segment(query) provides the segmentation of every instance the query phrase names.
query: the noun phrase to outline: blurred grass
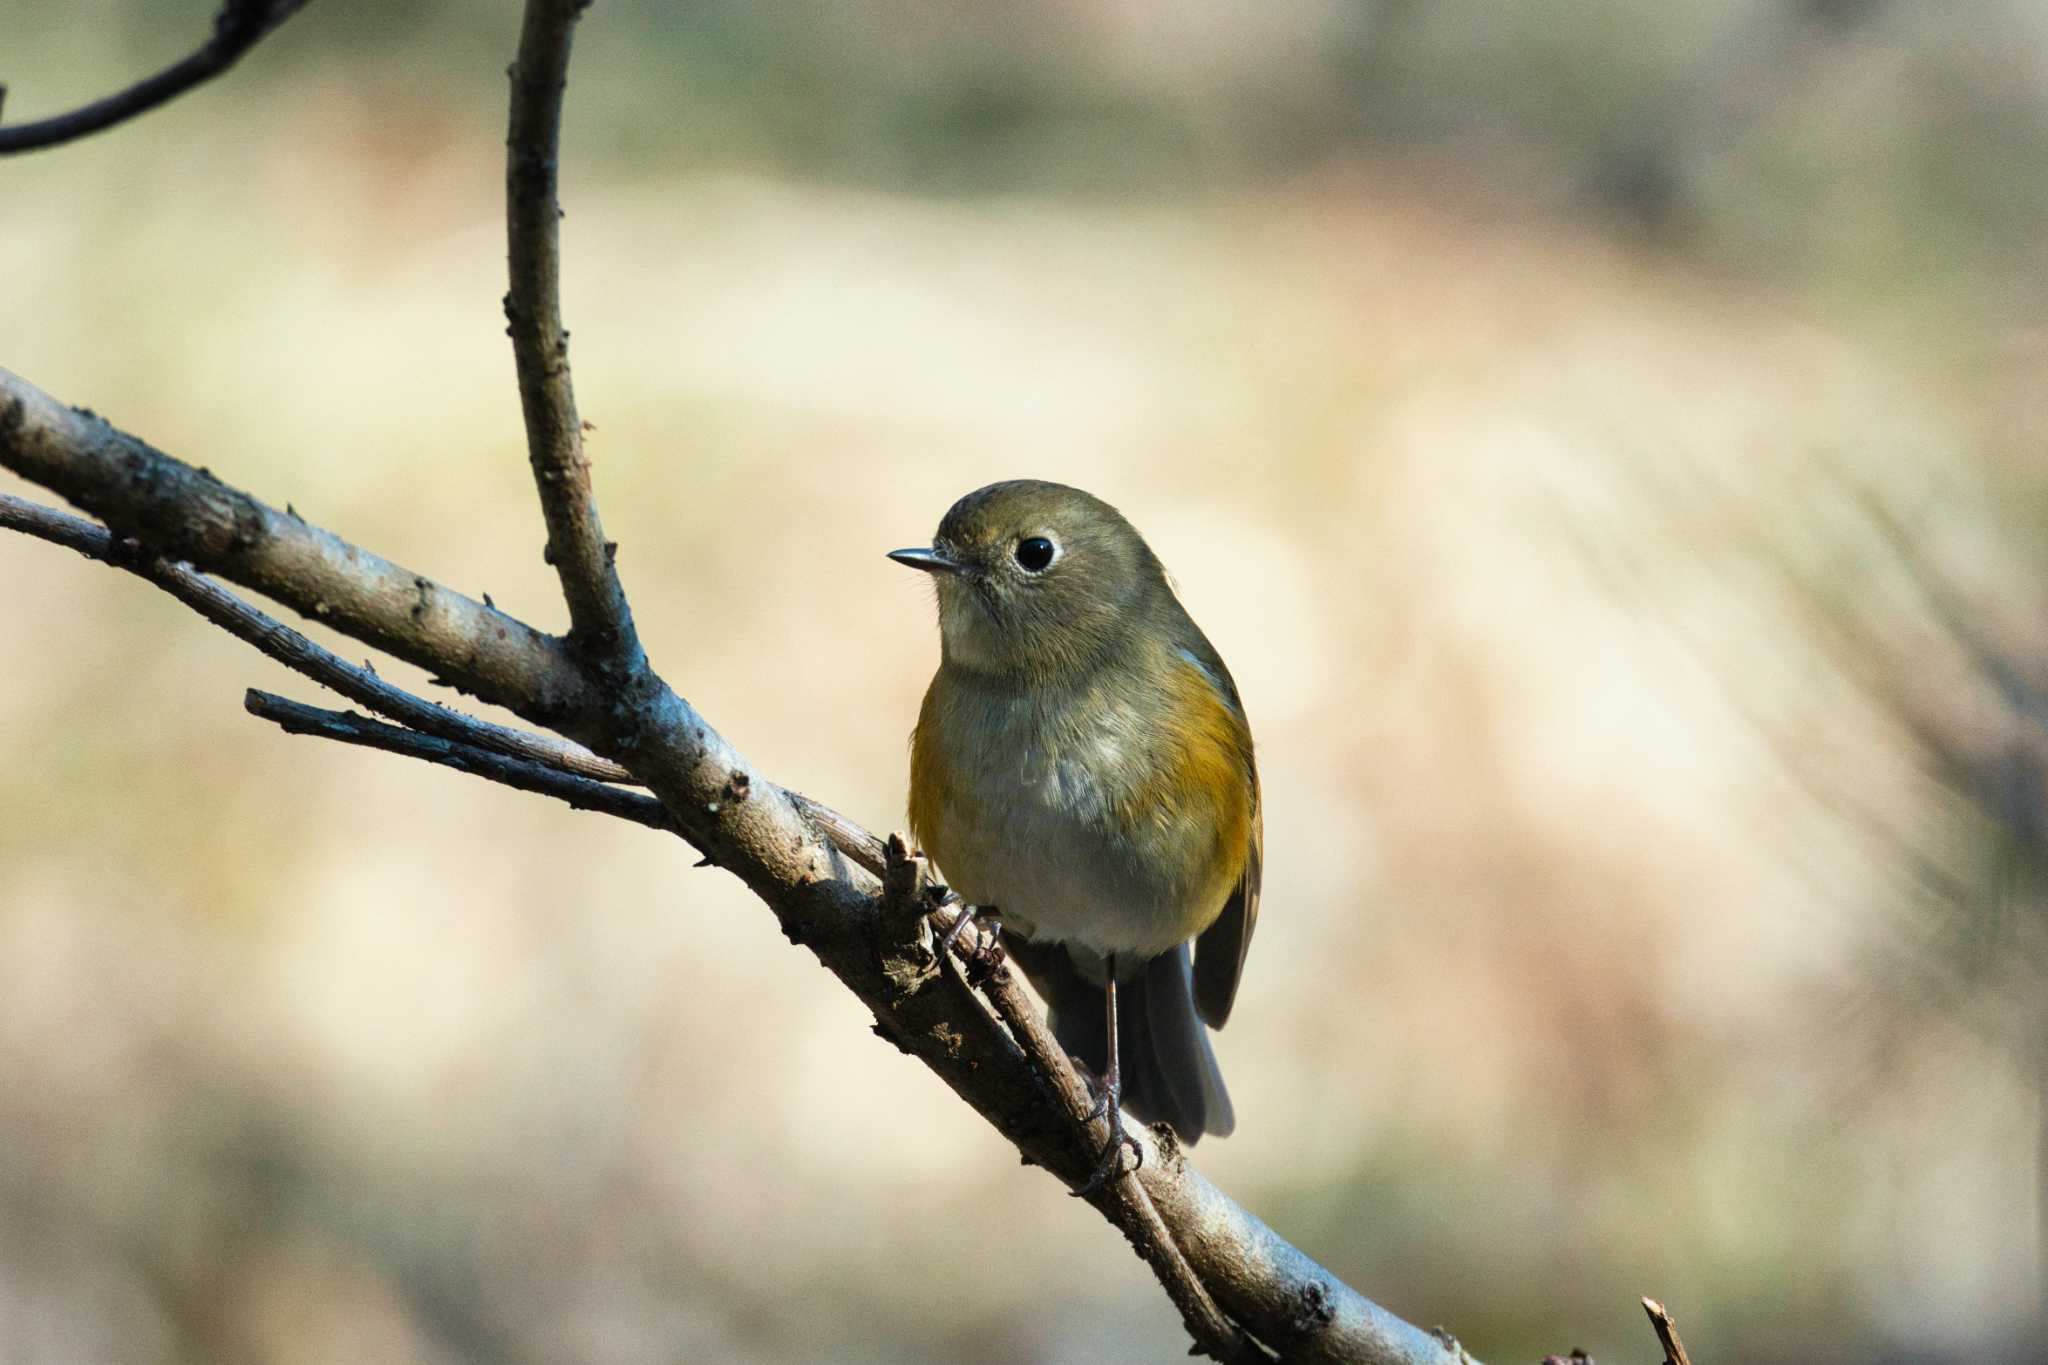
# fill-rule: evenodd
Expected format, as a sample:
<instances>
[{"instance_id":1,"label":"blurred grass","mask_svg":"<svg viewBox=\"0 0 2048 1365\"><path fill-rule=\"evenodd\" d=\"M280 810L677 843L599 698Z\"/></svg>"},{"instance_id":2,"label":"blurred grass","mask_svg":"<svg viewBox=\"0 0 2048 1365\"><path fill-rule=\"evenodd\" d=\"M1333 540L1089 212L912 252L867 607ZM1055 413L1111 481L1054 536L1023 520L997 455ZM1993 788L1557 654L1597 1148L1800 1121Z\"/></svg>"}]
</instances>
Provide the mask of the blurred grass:
<instances>
[{"instance_id":1,"label":"blurred grass","mask_svg":"<svg viewBox=\"0 0 2048 1365\"><path fill-rule=\"evenodd\" d=\"M584 24L570 103L566 292L608 521L655 658L766 770L883 828L900 824L904 739L936 651L926 596L881 559L979 482L1026 473L1086 484L1134 516L1237 673L1262 743L1271 906L1223 1055L1246 1122L1203 1168L1354 1283L1498 1362L1584 1345L1602 1360L1649 1358L1635 1295L1666 1299L1702 1360L2020 1360L2040 1303L2035 1074L2040 898L1989 896L2013 823L1983 776L2032 732L1924 591L1945 581L2016 667L2042 662L2041 235L2048 130L2039 11L2019 3L1810 7L1580 0L1537 15L1485 5L744 6L599 5ZM41 546L0 541L11 659L0 702L0 1321L22 1360L1077 1360L1177 1358L1180 1330L1137 1263L888 1048L733 883L661 840L438 773L286 740L240 714L242 686L305 689L140 586ZM503 5L312 5L226 79L117 134L0 166L0 363L255 492L543 624L557 624L500 332ZM161 64L203 30L209 6L7 13L10 119L51 111Z\"/></svg>"}]
</instances>

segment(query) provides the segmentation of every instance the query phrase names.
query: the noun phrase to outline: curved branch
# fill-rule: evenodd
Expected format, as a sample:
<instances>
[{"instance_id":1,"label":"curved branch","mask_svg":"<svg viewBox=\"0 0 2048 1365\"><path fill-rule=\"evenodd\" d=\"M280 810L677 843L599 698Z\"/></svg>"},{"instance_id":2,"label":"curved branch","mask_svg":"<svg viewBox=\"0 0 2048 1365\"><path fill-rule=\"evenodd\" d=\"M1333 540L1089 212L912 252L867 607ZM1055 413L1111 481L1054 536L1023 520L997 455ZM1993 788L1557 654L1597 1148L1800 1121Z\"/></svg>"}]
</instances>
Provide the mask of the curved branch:
<instances>
[{"instance_id":1,"label":"curved branch","mask_svg":"<svg viewBox=\"0 0 2048 1365\"><path fill-rule=\"evenodd\" d=\"M509 287L504 306L515 359L530 460L548 531L546 557L557 571L570 614L569 640L590 659L625 678L644 664L629 607L613 565L616 546L605 539L593 491L568 360L569 333L562 324L559 297L559 227L562 214L556 194L561 110L574 24L589 0L534 0L526 6L518 55L512 67L506 179Z\"/></svg>"},{"instance_id":2,"label":"curved branch","mask_svg":"<svg viewBox=\"0 0 2048 1365\"><path fill-rule=\"evenodd\" d=\"M609 706L562 644L230 487L87 414L75 412L0 369L0 464L56 490L150 552L169 554L296 607L590 746L646 780L688 840L738 876L770 907L787 935L807 948L872 1010L878 1034L925 1064L1033 1162L1075 1187L1092 1172L1094 1151L1059 1098L1064 1057L1054 1057L1050 1076L1029 1059L1048 1045L1030 1034L1044 1025L1014 982L992 981L990 990L1019 992L993 1015L931 958L922 926L881 914L877 878L828 840L806 803L760 776L707 722L656 678ZM1204 1180L1173 1147L1143 1133L1146 1156L1136 1179L1202 1287L1238 1324L1289 1359L1391 1365L1460 1365L1466 1358L1454 1343L1410 1326L1350 1289ZM1106 1189L1092 1198L1143 1249L1148 1231L1124 1218ZM852 826L836 842L878 851L880 842Z\"/></svg>"},{"instance_id":3,"label":"curved branch","mask_svg":"<svg viewBox=\"0 0 2048 1365\"><path fill-rule=\"evenodd\" d=\"M214 21L213 32L201 48L171 66L112 95L61 114L26 123L0 128L0 155L45 148L95 133L146 113L228 69L256 43L301 8L308 0L226 0Z\"/></svg>"}]
</instances>

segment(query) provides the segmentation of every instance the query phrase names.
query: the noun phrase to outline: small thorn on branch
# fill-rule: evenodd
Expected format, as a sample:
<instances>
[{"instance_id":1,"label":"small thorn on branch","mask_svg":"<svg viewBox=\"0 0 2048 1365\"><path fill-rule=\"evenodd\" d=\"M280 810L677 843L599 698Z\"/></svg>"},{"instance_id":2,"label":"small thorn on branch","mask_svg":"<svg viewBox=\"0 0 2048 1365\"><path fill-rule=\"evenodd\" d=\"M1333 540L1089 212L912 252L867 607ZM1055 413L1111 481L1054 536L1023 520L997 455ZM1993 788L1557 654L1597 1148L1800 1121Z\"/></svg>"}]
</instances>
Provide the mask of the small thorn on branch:
<instances>
[{"instance_id":1,"label":"small thorn on branch","mask_svg":"<svg viewBox=\"0 0 2048 1365\"><path fill-rule=\"evenodd\" d=\"M1665 1354L1665 1365L1691 1365L1689 1357L1678 1335L1674 1321L1662 1303L1654 1298L1644 1297L1641 1302Z\"/></svg>"}]
</instances>

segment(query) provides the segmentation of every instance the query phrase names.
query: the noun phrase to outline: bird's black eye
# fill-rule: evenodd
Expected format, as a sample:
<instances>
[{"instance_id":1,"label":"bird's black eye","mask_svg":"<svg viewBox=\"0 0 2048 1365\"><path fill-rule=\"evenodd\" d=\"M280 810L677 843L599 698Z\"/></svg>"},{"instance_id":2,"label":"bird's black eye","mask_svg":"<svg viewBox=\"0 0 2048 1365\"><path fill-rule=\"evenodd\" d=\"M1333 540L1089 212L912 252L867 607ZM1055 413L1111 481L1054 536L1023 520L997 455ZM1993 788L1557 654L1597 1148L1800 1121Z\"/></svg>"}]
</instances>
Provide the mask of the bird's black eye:
<instances>
[{"instance_id":1,"label":"bird's black eye","mask_svg":"<svg viewBox=\"0 0 2048 1365\"><path fill-rule=\"evenodd\" d=\"M1033 573L1041 572L1051 564L1056 554L1056 547L1052 540L1044 536L1031 536L1019 541L1014 551L1015 560L1025 571Z\"/></svg>"}]
</instances>

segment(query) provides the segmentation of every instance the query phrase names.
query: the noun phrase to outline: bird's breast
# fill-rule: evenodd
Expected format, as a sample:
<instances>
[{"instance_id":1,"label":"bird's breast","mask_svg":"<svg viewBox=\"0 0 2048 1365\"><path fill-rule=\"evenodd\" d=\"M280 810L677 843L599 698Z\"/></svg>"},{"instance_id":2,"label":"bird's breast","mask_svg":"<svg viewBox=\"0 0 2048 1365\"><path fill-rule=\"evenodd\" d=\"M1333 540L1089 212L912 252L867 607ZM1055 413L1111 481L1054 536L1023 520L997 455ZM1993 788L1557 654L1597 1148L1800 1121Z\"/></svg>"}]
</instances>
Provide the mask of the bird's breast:
<instances>
[{"instance_id":1,"label":"bird's breast","mask_svg":"<svg viewBox=\"0 0 2048 1365\"><path fill-rule=\"evenodd\" d=\"M910 814L913 831L953 888L972 903L997 906L1019 930L1034 938L1079 943L1096 951L1154 955L1190 938L1214 920L1242 868L1251 802L1237 763L1203 726L1174 723L1179 698L1148 690L1133 696L1095 686L1030 692L959 683L942 670L928 693L913 742Z\"/></svg>"}]
</instances>

